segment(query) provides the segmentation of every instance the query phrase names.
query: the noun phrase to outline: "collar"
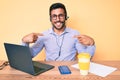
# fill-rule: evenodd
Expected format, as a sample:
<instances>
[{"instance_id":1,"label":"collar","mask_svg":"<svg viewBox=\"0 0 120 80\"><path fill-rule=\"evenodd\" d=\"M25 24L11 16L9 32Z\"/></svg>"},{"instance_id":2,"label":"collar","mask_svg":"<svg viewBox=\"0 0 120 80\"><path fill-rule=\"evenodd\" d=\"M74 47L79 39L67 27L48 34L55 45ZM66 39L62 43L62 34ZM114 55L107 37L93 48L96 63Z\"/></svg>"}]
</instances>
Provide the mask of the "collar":
<instances>
[{"instance_id":1,"label":"collar","mask_svg":"<svg viewBox=\"0 0 120 80\"><path fill-rule=\"evenodd\" d=\"M64 31L61 35L67 33L71 32L70 31L70 29L66 27ZM53 27L49 29L49 33L52 34L56 35L56 34L53 29Z\"/></svg>"}]
</instances>

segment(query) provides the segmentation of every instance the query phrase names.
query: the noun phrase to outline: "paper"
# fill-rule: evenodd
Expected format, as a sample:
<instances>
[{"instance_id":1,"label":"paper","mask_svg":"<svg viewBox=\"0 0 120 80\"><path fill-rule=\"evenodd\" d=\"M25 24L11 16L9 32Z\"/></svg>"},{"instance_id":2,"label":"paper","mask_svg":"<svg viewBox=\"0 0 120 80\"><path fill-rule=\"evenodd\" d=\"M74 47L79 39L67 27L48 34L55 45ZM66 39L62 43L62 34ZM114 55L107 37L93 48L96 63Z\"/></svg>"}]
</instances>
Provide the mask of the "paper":
<instances>
[{"instance_id":1,"label":"paper","mask_svg":"<svg viewBox=\"0 0 120 80\"><path fill-rule=\"evenodd\" d=\"M92 62L90 62L90 67L89 72L102 77L105 77L114 71L118 69L113 67L112 67L99 64ZM71 66L78 69L79 69L78 64L74 64L74 65Z\"/></svg>"}]
</instances>

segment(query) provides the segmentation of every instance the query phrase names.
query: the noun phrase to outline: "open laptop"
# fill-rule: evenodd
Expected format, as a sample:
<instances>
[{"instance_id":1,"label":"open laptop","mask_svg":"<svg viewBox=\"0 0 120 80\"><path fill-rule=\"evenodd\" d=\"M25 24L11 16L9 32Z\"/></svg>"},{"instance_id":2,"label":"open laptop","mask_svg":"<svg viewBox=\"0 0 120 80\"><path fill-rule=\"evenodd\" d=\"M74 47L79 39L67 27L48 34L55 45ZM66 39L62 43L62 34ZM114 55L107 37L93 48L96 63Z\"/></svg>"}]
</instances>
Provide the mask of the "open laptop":
<instances>
[{"instance_id":1,"label":"open laptop","mask_svg":"<svg viewBox=\"0 0 120 80\"><path fill-rule=\"evenodd\" d=\"M32 61L31 53L29 47L25 46L19 45L8 43L4 43L5 48L6 52L9 62L9 63L11 67L24 72L28 73L32 75L37 75L44 72L49 70L55 67L52 65L47 64L38 62L36 61Z\"/></svg>"}]
</instances>

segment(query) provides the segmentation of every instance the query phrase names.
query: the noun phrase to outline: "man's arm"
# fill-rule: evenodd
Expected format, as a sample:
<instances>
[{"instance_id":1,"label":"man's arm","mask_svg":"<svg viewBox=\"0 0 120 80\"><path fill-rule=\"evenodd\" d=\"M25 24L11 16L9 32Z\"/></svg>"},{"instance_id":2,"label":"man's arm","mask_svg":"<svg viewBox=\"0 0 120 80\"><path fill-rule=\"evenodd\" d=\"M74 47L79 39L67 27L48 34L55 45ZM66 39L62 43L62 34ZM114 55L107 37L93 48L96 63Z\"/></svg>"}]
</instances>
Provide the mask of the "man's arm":
<instances>
[{"instance_id":1,"label":"man's arm","mask_svg":"<svg viewBox=\"0 0 120 80\"><path fill-rule=\"evenodd\" d=\"M85 52L91 53L89 54L92 56L93 56L95 52L96 46L95 48L95 43L93 39L93 38L90 37L86 35L78 35L73 37L77 38L76 47L78 51L78 53Z\"/></svg>"},{"instance_id":2,"label":"man's arm","mask_svg":"<svg viewBox=\"0 0 120 80\"><path fill-rule=\"evenodd\" d=\"M43 36L43 34L39 33L32 33L30 34L29 34L23 37L22 40L22 45L25 46L29 46L30 43L34 43L31 47L30 45L31 56L33 57L37 55L43 48L43 41L41 41L39 37Z\"/></svg>"},{"instance_id":3,"label":"man's arm","mask_svg":"<svg viewBox=\"0 0 120 80\"><path fill-rule=\"evenodd\" d=\"M76 35L73 37L77 38L80 43L86 46L91 46L95 44L94 39L89 36L85 35Z\"/></svg>"},{"instance_id":4,"label":"man's arm","mask_svg":"<svg viewBox=\"0 0 120 80\"><path fill-rule=\"evenodd\" d=\"M22 38L22 42L25 43L35 43L37 41L38 37L39 36L43 36L43 34L39 33L31 33L27 35Z\"/></svg>"}]
</instances>

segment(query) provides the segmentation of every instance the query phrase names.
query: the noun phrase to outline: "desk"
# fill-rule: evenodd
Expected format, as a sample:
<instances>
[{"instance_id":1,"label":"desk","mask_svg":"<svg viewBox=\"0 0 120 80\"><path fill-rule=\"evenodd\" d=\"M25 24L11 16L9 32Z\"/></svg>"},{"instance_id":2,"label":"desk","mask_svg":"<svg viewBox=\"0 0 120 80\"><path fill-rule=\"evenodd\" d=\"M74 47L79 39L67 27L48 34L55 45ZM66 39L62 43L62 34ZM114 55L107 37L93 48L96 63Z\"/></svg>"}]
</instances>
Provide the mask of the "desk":
<instances>
[{"instance_id":1,"label":"desk","mask_svg":"<svg viewBox=\"0 0 120 80\"><path fill-rule=\"evenodd\" d=\"M101 77L93 74L91 73L90 73L86 76L84 76L80 75L79 70L76 69L70 66L77 63L77 61L70 61L66 62L68 61L63 62L55 61L51 61L49 62L42 62L45 63L50 64L55 66L56 67L52 69L37 76L33 76L29 74L23 72L12 68L9 66L6 67L2 70L0 70L0 80L89 80L87 79L92 80L120 80L120 61L94 61L94 62L109 66L116 67L117 69L117 70L105 77ZM72 74L66 75L61 75L58 70L58 66L61 65L68 65L70 69L72 72ZM0 61L0 65L2 62L4 61Z\"/></svg>"}]
</instances>

